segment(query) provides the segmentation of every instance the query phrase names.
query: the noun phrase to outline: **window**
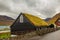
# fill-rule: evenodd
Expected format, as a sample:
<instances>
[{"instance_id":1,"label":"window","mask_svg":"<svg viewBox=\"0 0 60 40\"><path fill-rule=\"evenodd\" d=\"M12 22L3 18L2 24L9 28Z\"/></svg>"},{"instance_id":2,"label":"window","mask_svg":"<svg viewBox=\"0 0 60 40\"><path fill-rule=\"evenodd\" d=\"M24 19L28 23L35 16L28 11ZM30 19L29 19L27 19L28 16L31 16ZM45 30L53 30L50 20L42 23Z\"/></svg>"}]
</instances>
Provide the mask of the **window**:
<instances>
[{"instance_id":1,"label":"window","mask_svg":"<svg viewBox=\"0 0 60 40\"><path fill-rule=\"evenodd\" d=\"M20 18L20 23L23 23L23 15L21 15Z\"/></svg>"}]
</instances>

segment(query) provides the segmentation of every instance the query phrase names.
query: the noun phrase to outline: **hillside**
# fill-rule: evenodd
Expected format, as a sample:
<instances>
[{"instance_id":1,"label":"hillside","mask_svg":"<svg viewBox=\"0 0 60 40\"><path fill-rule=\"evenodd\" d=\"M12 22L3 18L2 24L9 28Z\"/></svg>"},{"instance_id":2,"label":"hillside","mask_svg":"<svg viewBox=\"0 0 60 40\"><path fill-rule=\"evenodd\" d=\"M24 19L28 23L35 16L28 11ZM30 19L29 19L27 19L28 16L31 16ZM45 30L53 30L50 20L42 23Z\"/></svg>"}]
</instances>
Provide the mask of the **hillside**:
<instances>
[{"instance_id":1,"label":"hillside","mask_svg":"<svg viewBox=\"0 0 60 40\"><path fill-rule=\"evenodd\" d=\"M43 20L47 21L46 22L50 20L52 18L47 18Z\"/></svg>"},{"instance_id":2,"label":"hillside","mask_svg":"<svg viewBox=\"0 0 60 40\"><path fill-rule=\"evenodd\" d=\"M55 24L56 21L59 17L60 19L60 13L57 14L46 23L51 24Z\"/></svg>"},{"instance_id":3,"label":"hillside","mask_svg":"<svg viewBox=\"0 0 60 40\"><path fill-rule=\"evenodd\" d=\"M11 25L14 21L14 19L10 17L4 15L0 15L0 25Z\"/></svg>"}]
</instances>

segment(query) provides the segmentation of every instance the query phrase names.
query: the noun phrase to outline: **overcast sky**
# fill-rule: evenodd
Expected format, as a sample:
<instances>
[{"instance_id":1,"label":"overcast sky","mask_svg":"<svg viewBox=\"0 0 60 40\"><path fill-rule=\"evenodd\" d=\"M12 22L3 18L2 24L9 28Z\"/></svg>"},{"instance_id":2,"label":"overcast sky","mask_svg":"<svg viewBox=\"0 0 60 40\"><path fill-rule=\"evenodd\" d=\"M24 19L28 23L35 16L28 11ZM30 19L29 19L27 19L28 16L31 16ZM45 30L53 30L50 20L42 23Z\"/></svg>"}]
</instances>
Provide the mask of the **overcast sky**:
<instances>
[{"instance_id":1,"label":"overcast sky","mask_svg":"<svg viewBox=\"0 0 60 40\"><path fill-rule=\"evenodd\" d=\"M16 18L20 13L21 12L25 12L42 18L52 17L56 14L58 13L56 12L60 12L60 0L0 0L0 15L6 15L11 17L15 19L16 19Z\"/></svg>"}]
</instances>

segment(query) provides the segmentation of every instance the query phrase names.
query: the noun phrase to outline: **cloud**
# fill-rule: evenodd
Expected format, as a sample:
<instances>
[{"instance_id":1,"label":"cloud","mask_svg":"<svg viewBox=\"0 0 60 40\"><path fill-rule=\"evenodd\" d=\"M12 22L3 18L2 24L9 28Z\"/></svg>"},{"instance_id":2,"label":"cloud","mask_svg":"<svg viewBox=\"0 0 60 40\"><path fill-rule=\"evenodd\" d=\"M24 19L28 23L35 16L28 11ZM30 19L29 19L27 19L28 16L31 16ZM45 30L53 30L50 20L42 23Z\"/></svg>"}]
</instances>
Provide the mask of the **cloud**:
<instances>
[{"instance_id":1,"label":"cloud","mask_svg":"<svg viewBox=\"0 0 60 40\"><path fill-rule=\"evenodd\" d=\"M13 18L17 18L17 17L20 14L20 12L26 12L36 16L41 17L41 18L53 17L57 12L60 12L60 0L0 0L0 14L2 15L3 14L7 15ZM3 13L1 14L1 13Z\"/></svg>"}]
</instances>

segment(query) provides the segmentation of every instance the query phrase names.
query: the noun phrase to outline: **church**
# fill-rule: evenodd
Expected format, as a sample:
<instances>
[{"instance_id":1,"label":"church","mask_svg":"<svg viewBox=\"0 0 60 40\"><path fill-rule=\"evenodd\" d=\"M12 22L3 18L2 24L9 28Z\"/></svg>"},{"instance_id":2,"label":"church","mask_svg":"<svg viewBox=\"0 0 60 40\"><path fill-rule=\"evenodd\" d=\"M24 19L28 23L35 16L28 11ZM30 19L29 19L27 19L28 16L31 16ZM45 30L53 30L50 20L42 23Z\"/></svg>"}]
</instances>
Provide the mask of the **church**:
<instances>
[{"instance_id":1,"label":"church","mask_svg":"<svg viewBox=\"0 0 60 40\"><path fill-rule=\"evenodd\" d=\"M42 26L47 26L48 24L42 19L37 17L30 14L24 13L20 13L20 14L15 21L11 26L11 32L12 34L16 34L20 33L18 34L25 32L23 33L30 32L36 30L36 28L40 28Z\"/></svg>"}]
</instances>

